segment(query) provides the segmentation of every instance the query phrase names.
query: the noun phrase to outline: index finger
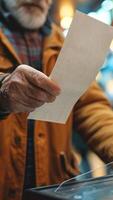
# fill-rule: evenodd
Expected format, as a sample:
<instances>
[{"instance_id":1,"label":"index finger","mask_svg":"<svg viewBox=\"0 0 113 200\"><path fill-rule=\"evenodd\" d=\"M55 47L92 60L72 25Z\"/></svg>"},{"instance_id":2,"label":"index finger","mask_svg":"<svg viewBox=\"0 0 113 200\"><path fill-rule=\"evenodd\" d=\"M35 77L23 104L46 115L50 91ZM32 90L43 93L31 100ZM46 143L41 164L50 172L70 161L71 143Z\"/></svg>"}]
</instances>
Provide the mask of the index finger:
<instances>
[{"instance_id":1,"label":"index finger","mask_svg":"<svg viewBox=\"0 0 113 200\"><path fill-rule=\"evenodd\" d=\"M55 96L59 95L61 90L58 84L54 81L48 77L44 74L45 76L39 79L38 82L40 82L39 85L39 87L46 91L50 94L54 96Z\"/></svg>"},{"instance_id":2,"label":"index finger","mask_svg":"<svg viewBox=\"0 0 113 200\"><path fill-rule=\"evenodd\" d=\"M33 67L29 67L29 70L27 71L26 76L29 82L30 82L37 87L42 89L49 93L50 94L54 96L55 96L59 95L61 90L59 86L56 82L52 80L43 73L37 70L32 68Z\"/></svg>"}]
</instances>

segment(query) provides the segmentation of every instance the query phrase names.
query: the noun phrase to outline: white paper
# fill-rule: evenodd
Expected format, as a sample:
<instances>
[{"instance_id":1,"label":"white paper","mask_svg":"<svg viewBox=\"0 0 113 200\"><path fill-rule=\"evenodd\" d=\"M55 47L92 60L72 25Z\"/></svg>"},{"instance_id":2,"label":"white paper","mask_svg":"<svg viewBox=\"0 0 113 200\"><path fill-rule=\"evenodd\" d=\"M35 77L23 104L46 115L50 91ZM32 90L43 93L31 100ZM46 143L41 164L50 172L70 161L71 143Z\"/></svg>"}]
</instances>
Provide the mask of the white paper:
<instances>
[{"instance_id":1,"label":"white paper","mask_svg":"<svg viewBox=\"0 0 113 200\"><path fill-rule=\"evenodd\" d=\"M103 63L113 37L113 28L90 17L84 14L77 11L73 20L67 37L65 41L62 49L50 77L58 83L61 87L61 93L53 103L46 104L41 107L37 109L29 115L29 119L33 119L54 122L61 123L65 123L74 105L82 94L83 94L88 87L90 83L94 80L98 70L102 65Z\"/></svg>"}]
</instances>

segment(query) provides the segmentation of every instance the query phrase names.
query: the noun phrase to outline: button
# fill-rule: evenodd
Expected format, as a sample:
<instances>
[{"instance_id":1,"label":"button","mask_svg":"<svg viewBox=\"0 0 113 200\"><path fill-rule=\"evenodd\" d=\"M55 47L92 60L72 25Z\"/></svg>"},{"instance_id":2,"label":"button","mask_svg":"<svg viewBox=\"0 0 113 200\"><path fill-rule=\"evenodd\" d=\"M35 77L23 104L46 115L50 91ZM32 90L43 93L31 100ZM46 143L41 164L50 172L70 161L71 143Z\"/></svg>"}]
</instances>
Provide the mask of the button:
<instances>
[{"instance_id":1,"label":"button","mask_svg":"<svg viewBox=\"0 0 113 200\"><path fill-rule=\"evenodd\" d=\"M15 143L18 147L21 143L21 138L19 136L15 136Z\"/></svg>"},{"instance_id":2,"label":"button","mask_svg":"<svg viewBox=\"0 0 113 200\"><path fill-rule=\"evenodd\" d=\"M12 188L10 188L8 192L8 196L12 198L14 198L16 196L17 192L17 190Z\"/></svg>"},{"instance_id":3,"label":"button","mask_svg":"<svg viewBox=\"0 0 113 200\"><path fill-rule=\"evenodd\" d=\"M44 138L44 134L40 132L38 135L38 137L42 138L43 136Z\"/></svg>"}]
</instances>

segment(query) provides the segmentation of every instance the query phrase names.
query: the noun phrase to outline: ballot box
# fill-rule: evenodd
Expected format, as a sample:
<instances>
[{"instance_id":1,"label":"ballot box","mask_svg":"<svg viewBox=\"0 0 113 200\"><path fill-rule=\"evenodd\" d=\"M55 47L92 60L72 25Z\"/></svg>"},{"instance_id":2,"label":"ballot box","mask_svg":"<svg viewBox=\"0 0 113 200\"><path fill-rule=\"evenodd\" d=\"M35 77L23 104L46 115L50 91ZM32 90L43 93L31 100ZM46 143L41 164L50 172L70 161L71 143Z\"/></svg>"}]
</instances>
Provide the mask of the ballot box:
<instances>
[{"instance_id":1,"label":"ballot box","mask_svg":"<svg viewBox=\"0 0 113 200\"><path fill-rule=\"evenodd\" d=\"M90 178L86 180L79 180L73 179L61 185L60 187L57 185L45 187L35 188L27 190L26 189L24 200L113 200L113 175L107 175L107 176L96 178Z\"/></svg>"}]
</instances>

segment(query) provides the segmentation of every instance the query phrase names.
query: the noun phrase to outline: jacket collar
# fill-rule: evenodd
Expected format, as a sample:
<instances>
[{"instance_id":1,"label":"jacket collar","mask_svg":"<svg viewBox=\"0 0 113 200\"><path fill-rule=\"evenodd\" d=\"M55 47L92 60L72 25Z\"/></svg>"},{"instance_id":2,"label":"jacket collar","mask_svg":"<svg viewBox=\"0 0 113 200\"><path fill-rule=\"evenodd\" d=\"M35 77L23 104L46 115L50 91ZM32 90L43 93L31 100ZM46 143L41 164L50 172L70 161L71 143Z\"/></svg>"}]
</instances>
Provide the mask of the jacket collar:
<instances>
[{"instance_id":1,"label":"jacket collar","mask_svg":"<svg viewBox=\"0 0 113 200\"><path fill-rule=\"evenodd\" d=\"M22 64L22 63L17 53L16 53L14 48L8 39L4 34L1 28L0 29L0 40L5 47L6 47L9 52L13 57L19 65ZM43 53L44 51L44 50L48 48L50 45L51 35L54 35L52 34L49 35L45 37L44 38Z\"/></svg>"},{"instance_id":2,"label":"jacket collar","mask_svg":"<svg viewBox=\"0 0 113 200\"><path fill-rule=\"evenodd\" d=\"M19 64L23 64L22 63L19 57L15 51L12 45L8 39L4 34L2 31L2 29L0 29L0 40L3 44L8 50L12 55L14 58L15 60L16 58L16 60Z\"/></svg>"},{"instance_id":3,"label":"jacket collar","mask_svg":"<svg viewBox=\"0 0 113 200\"><path fill-rule=\"evenodd\" d=\"M53 50L54 50L59 52L62 46L63 42L63 36L59 36L61 35L61 32L59 28L53 23L52 22L52 27L51 34L46 36L45 38L44 36L43 48L42 63L43 71L47 73L48 72L44 71L49 69L45 69L47 64L48 57L46 52L50 49ZM0 29L0 40L5 47L6 47L8 51L13 57L17 63L18 65L22 64L22 63L19 57L15 51L15 50L12 45L8 39L4 34L2 31L1 27Z\"/></svg>"}]
</instances>

